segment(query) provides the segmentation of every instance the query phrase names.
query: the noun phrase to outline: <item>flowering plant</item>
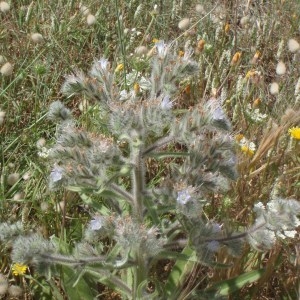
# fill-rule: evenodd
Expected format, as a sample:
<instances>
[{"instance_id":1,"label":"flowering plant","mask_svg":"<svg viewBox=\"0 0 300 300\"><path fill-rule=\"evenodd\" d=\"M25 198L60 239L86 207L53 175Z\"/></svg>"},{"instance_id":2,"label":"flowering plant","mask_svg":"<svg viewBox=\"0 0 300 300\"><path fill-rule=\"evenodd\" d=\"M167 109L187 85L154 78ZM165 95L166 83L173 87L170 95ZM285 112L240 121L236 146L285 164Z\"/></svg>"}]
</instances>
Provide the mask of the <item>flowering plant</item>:
<instances>
[{"instance_id":1,"label":"flowering plant","mask_svg":"<svg viewBox=\"0 0 300 300\"><path fill-rule=\"evenodd\" d=\"M126 83L121 80L105 58L95 61L88 76L80 71L67 77L62 89L65 95L81 94L92 102L97 108L99 125L91 133L77 126L70 110L59 101L52 103L48 116L53 121L57 123L56 142L49 154L52 165L49 181L50 189L55 190L63 187L79 194L92 216L81 241L77 242L71 251L62 252L55 237L49 242L37 234L15 237L12 254L13 261L23 264L34 264L42 274L52 274L54 265L62 265L64 272L76 276L75 284L89 284L98 281L119 292L124 299L183 299L192 292L196 293L197 283L188 291L184 288L187 278L196 262L209 266L218 266L214 255L224 247L233 255L240 255L245 239L258 250L271 249L277 237L284 238L294 233L294 229L299 223L297 216L300 212L300 205L295 201L273 199L266 207L261 204L256 207L257 219L251 228L234 230L207 217L205 207L210 205L209 194L226 192L230 187L230 182L237 179L235 142L231 135L231 125L219 99L213 98L199 103L190 109L177 109L178 84L187 77L197 76L198 66L192 59L192 51L188 48L180 57L170 44L159 41L152 55L150 74L136 78L132 90L128 90ZM162 165L165 175L163 181L155 182L146 162L153 158ZM161 262L170 261L173 266L163 281L157 271ZM10 238L16 234L11 228L6 235L1 230L0 239Z\"/></svg>"}]
</instances>

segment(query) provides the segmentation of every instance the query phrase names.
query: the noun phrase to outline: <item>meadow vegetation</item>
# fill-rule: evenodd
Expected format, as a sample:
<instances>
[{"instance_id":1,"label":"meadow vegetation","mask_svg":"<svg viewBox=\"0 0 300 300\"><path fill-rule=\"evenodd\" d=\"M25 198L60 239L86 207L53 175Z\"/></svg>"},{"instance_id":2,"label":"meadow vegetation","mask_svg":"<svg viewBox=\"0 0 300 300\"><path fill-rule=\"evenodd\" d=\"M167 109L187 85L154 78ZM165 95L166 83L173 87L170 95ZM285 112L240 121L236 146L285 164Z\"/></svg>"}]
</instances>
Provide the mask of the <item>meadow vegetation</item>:
<instances>
[{"instance_id":1,"label":"meadow vegetation","mask_svg":"<svg viewBox=\"0 0 300 300\"><path fill-rule=\"evenodd\" d=\"M190 0L142 1L134 0L92 1L81 2L76 0L36 1L0 1L0 208L0 299L273 299L298 299L300 294L299 277L300 257L298 221L300 191L300 2L292 0L254 1Z\"/></svg>"}]
</instances>

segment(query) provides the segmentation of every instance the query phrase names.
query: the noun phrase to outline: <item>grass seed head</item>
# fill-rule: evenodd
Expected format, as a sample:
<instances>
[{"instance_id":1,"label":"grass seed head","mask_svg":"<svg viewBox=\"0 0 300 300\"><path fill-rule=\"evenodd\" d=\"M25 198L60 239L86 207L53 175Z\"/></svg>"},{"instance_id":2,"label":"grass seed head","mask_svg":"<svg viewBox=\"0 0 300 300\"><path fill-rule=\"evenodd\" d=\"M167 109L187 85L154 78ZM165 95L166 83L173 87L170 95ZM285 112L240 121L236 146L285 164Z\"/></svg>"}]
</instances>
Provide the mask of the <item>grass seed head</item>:
<instances>
[{"instance_id":1,"label":"grass seed head","mask_svg":"<svg viewBox=\"0 0 300 300\"><path fill-rule=\"evenodd\" d=\"M12 285L8 288L8 292L10 296L15 297L19 297L21 296L23 292L22 288L16 285Z\"/></svg>"},{"instance_id":2,"label":"grass seed head","mask_svg":"<svg viewBox=\"0 0 300 300\"><path fill-rule=\"evenodd\" d=\"M146 46L139 46L135 49L135 54L136 52L137 56L142 56L147 54L148 52L148 50Z\"/></svg>"},{"instance_id":3,"label":"grass seed head","mask_svg":"<svg viewBox=\"0 0 300 300\"><path fill-rule=\"evenodd\" d=\"M87 16L87 24L90 26L96 23L96 17L94 15L90 14Z\"/></svg>"},{"instance_id":4,"label":"grass seed head","mask_svg":"<svg viewBox=\"0 0 300 300\"><path fill-rule=\"evenodd\" d=\"M273 82L272 84L271 82L270 89L270 93L273 95L275 95L279 93L279 86L277 82Z\"/></svg>"},{"instance_id":5,"label":"grass seed head","mask_svg":"<svg viewBox=\"0 0 300 300\"><path fill-rule=\"evenodd\" d=\"M43 36L39 33L33 33L31 36L31 40L35 43L39 43L43 42Z\"/></svg>"},{"instance_id":6,"label":"grass seed head","mask_svg":"<svg viewBox=\"0 0 300 300\"><path fill-rule=\"evenodd\" d=\"M12 186L19 180L20 176L20 174L18 173L12 173L8 175L7 179L7 183L8 185Z\"/></svg>"},{"instance_id":7,"label":"grass seed head","mask_svg":"<svg viewBox=\"0 0 300 300\"><path fill-rule=\"evenodd\" d=\"M300 48L300 46L298 42L294 39L289 39L288 43L288 47L289 51L293 53L299 50Z\"/></svg>"},{"instance_id":8,"label":"grass seed head","mask_svg":"<svg viewBox=\"0 0 300 300\"><path fill-rule=\"evenodd\" d=\"M1 67L0 72L3 76L8 76L12 75L13 71L13 67L11 63L8 62L6 63Z\"/></svg>"},{"instance_id":9,"label":"grass seed head","mask_svg":"<svg viewBox=\"0 0 300 300\"><path fill-rule=\"evenodd\" d=\"M190 20L189 18L185 18L181 20L178 24L178 28L181 30L186 30L190 25Z\"/></svg>"},{"instance_id":10,"label":"grass seed head","mask_svg":"<svg viewBox=\"0 0 300 300\"><path fill-rule=\"evenodd\" d=\"M277 65L276 70L277 75L284 75L286 72L286 68L285 64L281 61L279 61Z\"/></svg>"},{"instance_id":11,"label":"grass seed head","mask_svg":"<svg viewBox=\"0 0 300 300\"><path fill-rule=\"evenodd\" d=\"M8 283L7 279L4 275L0 273L0 295L5 295L8 289Z\"/></svg>"},{"instance_id":12,"label":"grass seed head","mask_svg":"<svg viewBox=\"0 0 300 300\"><path fill-rule=\"evenodd\" d=\"M10 10L10 6L7 2L3 1L1 1L0 4L0 11L4 13L8 12Z\"/></svg>"},{"instance_id":13,"label":"grass seed head","mask_svg":"<svg viewBox=\"0 0 300 300\"><path fill-rule=\"evenodd\" d=\"M80 4L80 12L84 15L86 16L90 14L90 12L89 8L84 5Z\"/></svg>"}]
</instances>

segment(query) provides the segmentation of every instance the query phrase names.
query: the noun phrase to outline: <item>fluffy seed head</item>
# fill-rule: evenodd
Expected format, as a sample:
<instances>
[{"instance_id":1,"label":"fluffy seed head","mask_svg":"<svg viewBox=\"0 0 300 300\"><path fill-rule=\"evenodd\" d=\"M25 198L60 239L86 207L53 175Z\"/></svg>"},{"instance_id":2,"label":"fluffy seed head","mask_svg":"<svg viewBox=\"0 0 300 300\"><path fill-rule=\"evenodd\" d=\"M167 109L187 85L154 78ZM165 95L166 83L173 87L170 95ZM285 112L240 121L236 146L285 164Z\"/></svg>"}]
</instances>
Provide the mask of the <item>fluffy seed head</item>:
<instances>
[{"instance_id":1,"label":"fluffy seed head","mask_svg":"<svg viewBox=\"0 0 300 300\"><path fill-rule=\"evenodd\" d=\"M286 68L285 64L281 61L279 61L277 65L276 70L277 75L284 75L286 72Z\"/></svg>"},{"instance_id":2,"label":"fluffy seed head","mask_svg":"<svg viewBox=\"0 0 300 300\"><path fill-rule=\"evenodd\" d=\"M135 53L139 56L141 56L146 55L148 51L147 47L143 46L140 46L135 49Z\"/></svg>"},{"instance_id":3,"label":"fluffy seed head","mask_svg":"<svg viewBox=\"0 0 300 300\"><path fill-rule=\"evenodd\" d=\"M201 14L205 13L205 11L203 5L199 4L197 4L195 8L197 12Z\"/></svg>"},{"instance_id":4,"label":"fluffy seed head","mask_svg":"<svg viewBox=\"0 0 300 300\"><path fill-rule=\"evenodd\" d=\"M84 5L80 5L80 10L83 15L89 15L90 13L89 9L87 9L89 8Z\"/></svg>"},{"instance_id":5,"label":"fluffy seed head","mask_svg":"<svg viewBox=\"0 0 300 300\"><path fill-rule=\"evenodd\" d=\"M14 201L19 201L23 199L24 199L25 195L23 192L19 192L15 194L13 198Z\"/></svg>"},{"instance_id":6,"label":"fluffy seed head","mask_svg":"<svg viewBox=\"0 0 300 300\"><path fill-rule=\"evenodd\" d=\"M190 19L186 18L182 19L178 24L178 28L181 30L185 30L189 27L190 23Z\"/></svg>"},{"instance_id":7,"label":"fluffy seed head","mask_svg":"<svg viewBox=\"0 0 300 300\"><path fill-rule=\"evenodd\" d=\"M289 39L288 44L288 49L293 53L299 50L300 48L300 46L298 42L294 39Z\"/></svg>"},{"instance_id":8,"label":"fluffy seed head","mask_svg":"<svg viewBox=\"0 0 300 300\"><path fill-rule=\"evenodd\" d=\"M42 202L40 205L41 210L44 212L48 211L49 209L49 204L46 202Z\"/></svg>"},{"instance_id":9,"label":"fluffy seed head","mask_svg":"<svg viewBox=\"0 0 300 300\"><path fill-rule=\"evenodd\" d=\"M0 72L3 76L9 76L11 75L13 71L13 67L11 63L8 62L6 63L1 67Z\"/></svg>"},{"instance_id":10,"label":"fluffy seed head","mask_svg":"<svg viewBox=\"0 0 300 300\"><path fill-rule=\"evenodd\" d=\"M87 24L90 26L96 23L96 17L94 15L90 14L87 16Z\"/></svg>"},{"instance_id":11,"label":"fluffy seed head","mask_svg":"<svg viewBox=\"0 0 300 300\"><path fill-rule=\"evenodd\" d=\"M7 279L4 275L0 273L0 295L5 295L8 289L8 283Z\"/></svg>"},{"instance_id":12,"label":"fluffy seed head","mask_svg":"<svg viewBox=\"0 0 300 300\"><path fill-rule=\"evenodd\" d=\"M270 86L270 93L273 95L278 94L279 90L279 86L277 82L273 82Z\"/></svg>"},{"instance_id":13,"label":"fluffy seed head","mask_svg":"<svg viewBox=\"0 0 300 300\"><path fill-rule=\"evenodd\" d=\"M19 179L20 178L20 174L18 173L11 173L13 174L9 174L7 178L7 184L11 186L13 186Z\"/></svg>"},{"instance_id":14,"label":"fluffy seed head","mask_svg":"<svg viewBox=\"0 0 300 300\"><path fill-rule=\"evenodd\" d=\"M0 111L0 126L4 123L5 113L4 111Z\"/></svg>"},{"instance_id":15,"label":"fluffy seed head","mask_svg":"<svg viewBox=\"0 0 300 300\"><path fill-rule=\"evenodd\" d=\"M33 33L31 36L31 40L35 43L39 43L43 42L43 36L39 33Z\"/></svg>"},{"instance_id":16,"label":"fluffy seed head","mask_svg":"<svg viewBox=\"0 0 300 300\"><path fill-rule=\"evenodd\" d=\"M37 148L41 148L45 146L46 145L46 141L45 138L40 138L36 143Z\"/></svg>"},{"instance_id":17,"label":"fluffy seed head","mask_svg":"<svg viewBox=\"0 0 300 300\"><path fill-rule=\"evenodd\" d=\"M0 4L0 11L4 13L8 12L10 10L10 6L7 2L3 1L1 1Z\"/></svg>"},{"instance_id":18,"label":"fluffy seed head","mask_svg":"<svg viewBox=\"0 0 300 300\"><path fill-rule=\"evenodd\" d=\"M18 297L22 295L23 291L22 288L16 285L11 285L8 289L8 294L9 292L10 296L14 297Z\"/></svg>"}]
</instances>

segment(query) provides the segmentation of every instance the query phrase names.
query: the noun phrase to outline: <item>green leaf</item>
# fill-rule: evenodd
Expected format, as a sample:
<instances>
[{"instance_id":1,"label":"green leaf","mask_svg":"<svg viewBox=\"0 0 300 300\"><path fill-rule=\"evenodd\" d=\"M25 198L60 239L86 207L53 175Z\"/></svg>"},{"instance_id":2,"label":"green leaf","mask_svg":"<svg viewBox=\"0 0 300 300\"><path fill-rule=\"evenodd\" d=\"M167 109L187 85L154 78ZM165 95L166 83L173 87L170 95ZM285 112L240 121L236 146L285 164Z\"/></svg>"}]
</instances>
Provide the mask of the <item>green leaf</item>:
<instances>
[{"instance_id":1,"label":"green leaf","mask_svg":"<svg viewBox=\"0 0 300 300\"><path fill-rule=\"evenodd\" d=\"M147 156L156 158L157 159L171 158L170 157L178 158L190 156L190 154L189 153L179 152L152 152L154 153L149 153Z\"/></svg>"},{"instance_id":2,"label":"green leaf","mask_svg":"<svg viewBox=\"0 0 300 300\"><path fill-rule=\"evenodd\" d=\"M90 283L89 284L87 283L82 275L77 273L76 270L72 270L71 268L64 266L62 266L62 275L63 280L62 282L65 292L68 296L68 299L73 300L92 300L94 299L96 295L96 291L95 290L93 294L93 289Z\"/></svg>"},{"instance_id":3,"label":"green leaf","mask_svg":"<svg viewBox=\"0 0 300 300\"><path fill-rule=\"evenodd\" d=\"M174 265L165 285L165 294L168 299L173 299L175 300L177 298L177 294L185 280L187 274L190 273L193 268L194 265L197 260L195 251L193 250L188 246L186 246L180 254L185 258L189 258L187 259L178 258L175 264L176 265Z\"/></svg>"},{"instance_id":4,"label":"green leaf","mask_svg":"<svg viewBox=\"0 0 300 300\"><path fill-rule=\"evenodd\" d=\"M205 291L206 292L210 292L214 291L219 295L223 296L227 296L232 293L237 291L247 284L253 283L254 282L260 279L263 275L265 271L265 269L261 269L245 273L241 275L231 279L223 281L214 285Z\"/></svg>"}]
</instances>

